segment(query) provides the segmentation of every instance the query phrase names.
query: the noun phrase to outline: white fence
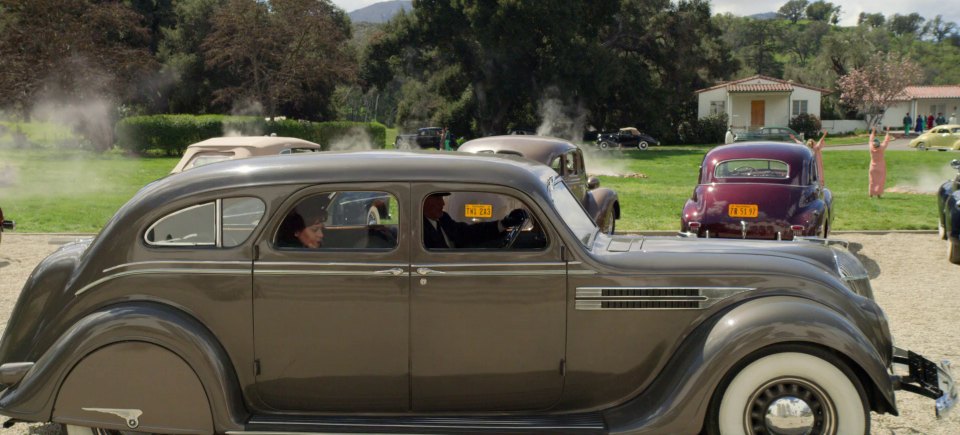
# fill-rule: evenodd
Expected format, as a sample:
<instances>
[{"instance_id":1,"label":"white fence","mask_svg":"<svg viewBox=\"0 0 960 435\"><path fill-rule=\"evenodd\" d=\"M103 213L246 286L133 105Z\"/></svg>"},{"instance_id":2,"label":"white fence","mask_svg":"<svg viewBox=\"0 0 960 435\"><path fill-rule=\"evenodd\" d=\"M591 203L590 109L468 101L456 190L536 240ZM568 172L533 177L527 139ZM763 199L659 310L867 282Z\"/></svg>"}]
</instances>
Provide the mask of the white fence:
<instances>
[{"instance_id":1,"label":"white fence","mask_svg":"<svg viewBox=\"0 0 960 435\"><path fill-rule=\"evenodd\" d=\"M830 134L848 133L857 130L866 130L868 124L863 120L821 120L822 128Z\"/></svg>"}]
</instances>

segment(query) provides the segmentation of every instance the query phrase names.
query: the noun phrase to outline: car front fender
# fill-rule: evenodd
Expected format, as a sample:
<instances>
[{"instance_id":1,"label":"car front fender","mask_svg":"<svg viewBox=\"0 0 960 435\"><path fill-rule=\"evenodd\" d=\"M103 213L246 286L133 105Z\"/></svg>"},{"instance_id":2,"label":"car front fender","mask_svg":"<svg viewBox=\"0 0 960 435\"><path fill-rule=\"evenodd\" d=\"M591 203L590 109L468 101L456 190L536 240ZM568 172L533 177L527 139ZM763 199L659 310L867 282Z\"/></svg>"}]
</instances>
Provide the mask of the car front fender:
<instances>
[{"instance_id":1,"label":"car front fender","mask_svg":"<svg viewBox=\"0 0 960 435\"><path fill-rule=\"evenodd\" d=\"M617 205L618 201L618 196L616 192L611 189L600 187L587 192L584 202L585 209L593 219L598 224L608 210L613 207L614 219L620 219L620 211Z\"/></svg>"},{"instance_id":2,"label":"car front fender","mask_svg":"<svg viewBox=\"0 0 960 435\"><path fill-rule=\"evenodd\" d=\"M50 422L54 404L69 373L86 357L107 346L125 343L143 343L167 350L184 361L195 373L206 394L216 431L241 430L249 414L245 408L236 374L226 352L210 331L194 318L173 307L151 302L133 302L109 306L85 316L64 333L33 365L19 382L0 393L0 413L24 421ZM97 397L109 397L112 389L124 389L125 385L104 383L97 389ZM153 373L143 372L143 377L152 377ZM102 375L104 379L110 379L110 373Z\"/></svg>"},{"instance_id":3,"label":"car front fender","mask_svg":"<svg viewBox=\"0 0 960 435\"><path fill-rule=\"evenodd\" d=\"M860 377L875 410L896 413L894 389L882 356L858 327L845 316L815 301L794 296L770 296L747 301L718 314L702 324L683 343L652 384L636 397L604 413L612 433L646 434L651 433L700 433L714 394L723 382L746 364L764 355L763 350L777 345L792 344L811 346L835 353L850 364L850 369Z\"/></svg>"}]
</instances>

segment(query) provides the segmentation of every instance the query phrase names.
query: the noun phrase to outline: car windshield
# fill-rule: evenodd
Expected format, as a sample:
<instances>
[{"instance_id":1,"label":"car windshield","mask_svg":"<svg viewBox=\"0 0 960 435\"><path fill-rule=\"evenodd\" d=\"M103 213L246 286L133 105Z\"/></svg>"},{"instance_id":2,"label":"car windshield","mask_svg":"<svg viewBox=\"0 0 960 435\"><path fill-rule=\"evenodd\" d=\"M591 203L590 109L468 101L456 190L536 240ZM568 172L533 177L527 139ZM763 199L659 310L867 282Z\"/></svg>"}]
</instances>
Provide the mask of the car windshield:
<instances>
[{"instance_id":1,"label":"car windshield","mask_svg":"<svg viewBox=\"0 0 960 435\"><path fill-rule=\"evenodd\" d=\"M551 182L550 195L555 208L560 215L564 222L576 236L582 245L588 247L592 239L598 231L598 227L585 211L580 203L574 196L563 181L558 177Z\"/></svg>"},{"instance_id":2,"label":"car windshield","mask_svg":"<svg viewBox=\"0 0 960 435\"><path fill-rule=\"evenodd\" d=\"M789 178L789 166L784 161L761 159L740 159L724 161L716 165L714 173L714 178L750 178L773 179L785 179Z\"/></svg>"}]
</instances>

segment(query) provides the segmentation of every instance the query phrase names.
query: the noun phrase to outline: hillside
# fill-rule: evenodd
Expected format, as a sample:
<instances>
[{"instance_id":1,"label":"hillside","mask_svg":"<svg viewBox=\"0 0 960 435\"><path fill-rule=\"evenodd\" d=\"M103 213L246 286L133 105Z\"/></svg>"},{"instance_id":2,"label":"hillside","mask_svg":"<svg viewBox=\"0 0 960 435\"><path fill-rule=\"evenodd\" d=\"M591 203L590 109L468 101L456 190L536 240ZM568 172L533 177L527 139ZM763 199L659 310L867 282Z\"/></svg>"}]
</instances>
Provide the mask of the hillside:
<instances>
[{"instance_id":1,"label":"hillside","mask_svg":"<svg viewBox=\"0 0 960 435\"><path fill-rule=\"evenodd\" d=\"M395 0L376 3L360 9L353 11L348 14L351 20L355 23L363 22L376 23L383 23L387 21L402 10L408 11L413 8L411 0Z\"/></svg>"}]
</instances>

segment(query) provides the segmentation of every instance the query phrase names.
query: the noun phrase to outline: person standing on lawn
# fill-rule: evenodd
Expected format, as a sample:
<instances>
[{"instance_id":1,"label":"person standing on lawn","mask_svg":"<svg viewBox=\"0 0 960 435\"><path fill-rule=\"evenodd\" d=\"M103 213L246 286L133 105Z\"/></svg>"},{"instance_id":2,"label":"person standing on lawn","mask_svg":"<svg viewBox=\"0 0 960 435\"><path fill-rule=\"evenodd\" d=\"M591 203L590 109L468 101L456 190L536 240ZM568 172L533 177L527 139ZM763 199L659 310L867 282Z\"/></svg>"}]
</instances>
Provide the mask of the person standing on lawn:
<instances>
[{"instance_id":1,"label":"person standing on lawn","mask_svg":"<svg viewBox=\"0 0 960 435\"><path fill-rule=\"evenodd\" d=\"M889 127L887 128L886 135L882 143L876 138L876 128L874 127L871 132L869 139L871 160L869 170L869 194L871 198L875 196L881 198L884 190L886 175L886 169L884 153L890 141Z\"/></svg>"},{"instance_id":2,"label":"person standing on lawn","mask_svg":"<svg viewBox=\"0 0 960 435\"><path fill-rule=\"evenodd\" d=\"M915 127L915 131L918 135L923 133L923 127L925 122L924 119L921 114L918 114L916 120Z\"/></svg>"},{"instance_id":3,"label":"person standing on lawn","mask_svg":"<svg viewBox=\"0 0 960 435\"><path fill-rule=\"evenodd\" d=\"M910 132L912 124L912 120L909 114L910 113L906 113L903 119L904 130L904 134L905 136L910 134Z\"/></svg>"}]
</instances>

